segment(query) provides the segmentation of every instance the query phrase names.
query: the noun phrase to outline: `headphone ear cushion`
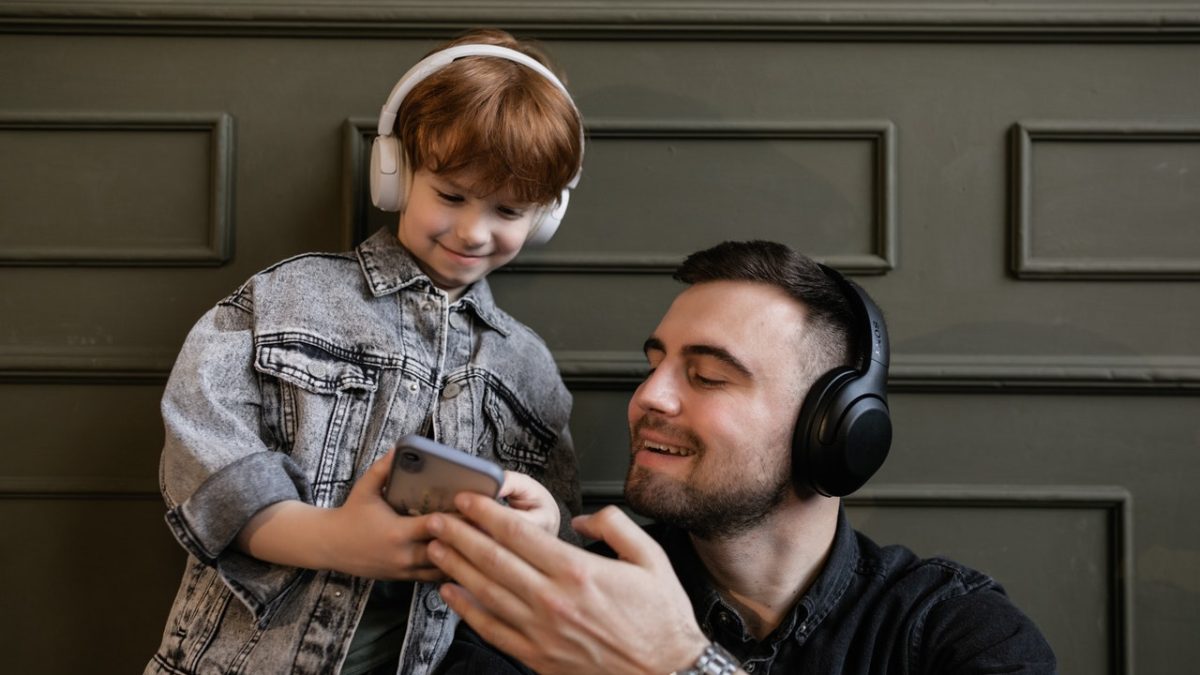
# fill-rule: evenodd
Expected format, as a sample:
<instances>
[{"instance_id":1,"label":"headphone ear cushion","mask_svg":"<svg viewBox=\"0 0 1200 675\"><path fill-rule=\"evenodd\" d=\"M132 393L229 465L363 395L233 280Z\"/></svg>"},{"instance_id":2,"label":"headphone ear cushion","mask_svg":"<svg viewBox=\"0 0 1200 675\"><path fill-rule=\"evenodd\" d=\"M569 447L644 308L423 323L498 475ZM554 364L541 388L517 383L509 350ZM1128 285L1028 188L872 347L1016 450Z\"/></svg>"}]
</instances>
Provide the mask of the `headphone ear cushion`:
<instances>
[{"instance_id":1,"label":"headphone ear cushion","mask_svg":"<svg viewBox=\"0 0 1200 675\"><path fill-rule=\"evenodd\" d=\"M892 426L886 402L874 395L865 395L854 400L848 407L841 409L842 413L836 423L835 436L832 443L819 445L811 450L810 462L818 491L829 496L845 496L861 488L882 465L886 459L892 438Z\"/></svg>"},{"instance_id":2,"label":"headphone ear cushion","mask_svg":"<svg viewBox=\"0 0 1200 675\"><path fill-rule=\"evenodd\" d=\"M539 209L539 213L531 227L530 233L526 240L525 245L542 245L547 243L554 235L565 216L570 197L570 189L566 188L561 192L558 202L551 206Z\"/></svg>"},{"instance_id":3,"label":"headphone ear cushion","mask_svg":"<svg viewBox=\"0 0 1200 675\"><path fill-rule=\"evenodd\" d=\"M402 211L404 207L407 178L407 168L403 153L395 136L377 136L372 144L370 168L370 188L373 205L384 211Z\"/></svg>"},{"instance_id":4,"label":"headphone ear cushion","mask_svg":"<svg viewBox=\"0 0 1200 675\"><path fill-rule=\"evenodd\" d=\"M855 369L844 366L829 370L811 386L798 417L792 446L793 480L798 489L806 485L827 496L844 496L860 488L883 463L890 446L892 427L886 403L868 387Z\"/></svg>"}]
</instances>

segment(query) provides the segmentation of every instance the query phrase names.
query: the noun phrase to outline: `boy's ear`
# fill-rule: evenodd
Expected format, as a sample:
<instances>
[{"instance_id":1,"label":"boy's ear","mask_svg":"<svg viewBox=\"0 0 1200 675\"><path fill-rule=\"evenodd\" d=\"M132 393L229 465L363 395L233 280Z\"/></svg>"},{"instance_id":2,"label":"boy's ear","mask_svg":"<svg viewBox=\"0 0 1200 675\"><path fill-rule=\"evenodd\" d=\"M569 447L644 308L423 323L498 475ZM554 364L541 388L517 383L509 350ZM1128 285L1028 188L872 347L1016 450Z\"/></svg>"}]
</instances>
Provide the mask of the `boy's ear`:
<instances>
[{"instance_id":1,"label":"boy's ear","mask_svg":"<svg viewBox=\"0 0 1200 675\"><path fill-rule=\"evenodd\" d=\"M372 145L369 182L372 201L374 205L382 210L393 212L403 210L408 179L408 173L403 153L396 136L376 136Z\"/></svg>"}]
</instances>

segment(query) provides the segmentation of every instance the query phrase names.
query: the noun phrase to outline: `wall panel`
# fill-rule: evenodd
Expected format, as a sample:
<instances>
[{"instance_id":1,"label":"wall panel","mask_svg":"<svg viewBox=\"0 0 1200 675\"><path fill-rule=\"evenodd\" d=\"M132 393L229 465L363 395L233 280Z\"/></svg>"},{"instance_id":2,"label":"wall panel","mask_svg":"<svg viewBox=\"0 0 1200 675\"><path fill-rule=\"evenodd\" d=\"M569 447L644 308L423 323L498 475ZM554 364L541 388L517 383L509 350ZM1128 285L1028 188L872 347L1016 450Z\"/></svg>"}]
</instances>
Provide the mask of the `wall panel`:
<instances>
[{"instance_id":1,"label":"wall panel","mask_svg":"<svg viewBox=\"0 0 1200 675\"><path fill-rule=\"evenodd\" d=\"M851 517L881 543L904 541L923 554L947 554L995 574L1047 632L1067 673L1168 673L1199 659L1200 501L1187 478L1200 470L1195 398L1200 382L1196 129L1200 129L1200 3L1127 1L858 3L589 0L470 3L221 0L207 3L86 1L0 1L0 276L0 532L5 537L0 573L23 582L0 592L0 605L25 610L0 643L13 672L137 672L156 643L183 561L164 526L156 493L161 386L191 323L258 269L300 251L340 249L396 218L369 208L363 173L377 109L403 69L443 38L469 25L495 23L543 40L565 69L590 133L587 162L563 229L549 247L525 252L492 283L501 305L544 335L577 399L572 424L590 509L616 500L628 460L625 403L646 369L638 349L678 290L668 271L685 253L720 238L770 237L785 240L855 275L888 312L894 353L891 378L897 435L892 457L874 484L848 502ZM77 637L72 651L54 648L64 633Z\"/></svg>"}]
</instances>

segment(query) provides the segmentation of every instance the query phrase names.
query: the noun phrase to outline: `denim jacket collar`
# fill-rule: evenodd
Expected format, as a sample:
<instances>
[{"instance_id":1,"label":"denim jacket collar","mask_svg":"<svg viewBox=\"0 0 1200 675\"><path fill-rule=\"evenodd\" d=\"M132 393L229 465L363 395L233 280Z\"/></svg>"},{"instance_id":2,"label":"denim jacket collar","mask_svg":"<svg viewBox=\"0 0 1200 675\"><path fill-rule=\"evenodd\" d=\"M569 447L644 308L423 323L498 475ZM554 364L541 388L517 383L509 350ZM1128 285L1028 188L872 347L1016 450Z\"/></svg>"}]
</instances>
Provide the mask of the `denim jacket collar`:
<instances>
[{"instance_id":1,"label":"denim jacket collar","mask_svg":"<svg viewBox=\"0 0 1200 675\"><path fill-rule=\"evenodd\" d=\"M387 227L383 227L359 245L356 251L367 285L376 298L414 286L434 287L428 276L421 270L413 256L401 243L393 231ZM508 336L509 332L502 315L496 306L486 279L473 283L460 299L464 306L472 308L477 317L502 335Z\"/></svg>"}]
</instances>

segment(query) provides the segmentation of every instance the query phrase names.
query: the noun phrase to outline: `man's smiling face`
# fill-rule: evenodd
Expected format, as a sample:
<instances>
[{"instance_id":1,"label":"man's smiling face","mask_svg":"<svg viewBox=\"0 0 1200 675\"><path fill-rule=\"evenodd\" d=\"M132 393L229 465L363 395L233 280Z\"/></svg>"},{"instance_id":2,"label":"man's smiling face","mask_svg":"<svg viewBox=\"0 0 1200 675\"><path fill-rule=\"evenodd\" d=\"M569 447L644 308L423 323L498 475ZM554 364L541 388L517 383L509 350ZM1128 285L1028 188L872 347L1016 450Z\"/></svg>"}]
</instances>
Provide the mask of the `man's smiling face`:
<instances>
[{"instance_id":1,"label":"man's smiling face","mask_svg":"<svg viewBox=\"0 0 1200 675\"><path fill-rule=\"evenodd\" d=\"M678 296L644 347L651 371L635 392L628 407L632 456L625 491L628 502L638 513L683 527L697 536L708 538L733 534L755 524L792 493L790 451L793 428L803 392L797 381L801 370L800 336L805 328L805 309L780 289L766 284L738 281L717 281L695 284Z\"/></svg>"}]
</instances>

